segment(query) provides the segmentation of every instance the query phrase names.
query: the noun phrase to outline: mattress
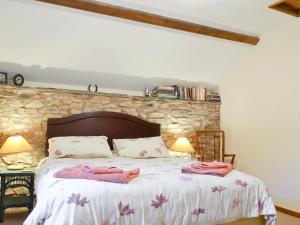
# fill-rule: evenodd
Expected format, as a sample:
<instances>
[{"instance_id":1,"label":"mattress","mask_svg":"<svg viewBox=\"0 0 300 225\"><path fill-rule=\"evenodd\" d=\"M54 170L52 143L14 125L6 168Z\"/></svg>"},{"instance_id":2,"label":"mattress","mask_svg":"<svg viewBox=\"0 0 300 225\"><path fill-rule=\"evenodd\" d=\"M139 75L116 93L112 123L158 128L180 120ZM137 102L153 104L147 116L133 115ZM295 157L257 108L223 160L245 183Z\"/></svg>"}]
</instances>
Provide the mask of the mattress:
<instances>
[{"instance_id":1,"label":"mattress","mask_svg":"<svg viewBox=\"0 0 300 225\"><path fill-rule=\"evenodd\" d=\"M41 165L37 173L35 187L37 198L36 206L23 225L159 225L212 225L229 223L245 218L257 218L264 216L266 225L276 225L276 211L272 200L263 182L257 178L236 170L231 171L226 177L220 177L208 175L188 174L182 174L181 167L190 165L193 161L174 158L140 159L132 159L120 157L112 158L84 159L46 159ZM80 179L60 179L53 176L55 172L67 167L75 166L79 164L93 166L114 166L124 169L140 168L141 174L128 184L120 184Z\"/></svg>"}]
</instances>

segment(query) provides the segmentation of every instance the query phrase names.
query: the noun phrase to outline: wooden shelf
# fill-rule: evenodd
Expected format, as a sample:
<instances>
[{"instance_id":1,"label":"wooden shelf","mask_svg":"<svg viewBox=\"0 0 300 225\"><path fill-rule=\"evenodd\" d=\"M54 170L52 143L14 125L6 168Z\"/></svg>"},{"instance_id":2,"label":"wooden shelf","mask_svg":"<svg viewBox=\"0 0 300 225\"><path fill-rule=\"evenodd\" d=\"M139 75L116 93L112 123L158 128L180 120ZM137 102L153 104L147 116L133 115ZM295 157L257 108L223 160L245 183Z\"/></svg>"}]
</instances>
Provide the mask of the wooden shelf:
<instances>
[{"instance_id":1,"label":"wooden shelf","mask_svg":"<svg viewBox=\"0 0 300 225\"><path fill-rule=\"evenodd\" d=\"M134 95L130 95L114 93L107 93L97 92L97 93L79 90L61 89L52 88L32 87L24 87L26 86L19 87L7 85L1 85L0 87L15 89L21 89L28 90L33 89L38 90L44 92L52 92L54 91L58 93L82 94L96 96L94 95L109 97L124 97L129 98L146 101L155 101L176 102L187 102L193 104L204 104L221 105L221 102L216 102L196 101L188 100L176 99L172 99L153 97L138 96Z\"/></svg>"}]
</instances>

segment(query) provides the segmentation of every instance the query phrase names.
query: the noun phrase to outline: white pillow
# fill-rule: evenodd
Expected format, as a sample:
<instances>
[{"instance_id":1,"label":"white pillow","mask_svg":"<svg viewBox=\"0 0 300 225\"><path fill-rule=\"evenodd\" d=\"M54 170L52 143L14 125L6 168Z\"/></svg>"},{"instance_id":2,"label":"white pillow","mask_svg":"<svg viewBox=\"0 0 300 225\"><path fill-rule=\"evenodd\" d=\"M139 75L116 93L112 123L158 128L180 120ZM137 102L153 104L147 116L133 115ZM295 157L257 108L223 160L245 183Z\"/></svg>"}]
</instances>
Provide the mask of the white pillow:
<instances>
[{"instance_id":1,"label":"white pillow","mask_svg":"<svg viewBox=\"0 0 300 225\"><path fill-rule=\"evenodd\" d=\"M61 158L65 157L74 158L101 157L112 157L112 153L110 149L109 145L107 141L107 137L103 136L69 136L67 137L55 137L48 140L49 144L49 157L54 158Z\"/></svg>"},{"instance_id":2,"label":"white pillow","mask_svg":"<svg viewBox=\"0 0 300 225\"><path fill-rule=\"evenodd\" d=\"M145 138L131 139L113 139L113 143L119 155L119 156L135 158L153 158L170 157L168 149L166 147L164 142L160 136L156 137Z\"/></svg>"}]
</instances>

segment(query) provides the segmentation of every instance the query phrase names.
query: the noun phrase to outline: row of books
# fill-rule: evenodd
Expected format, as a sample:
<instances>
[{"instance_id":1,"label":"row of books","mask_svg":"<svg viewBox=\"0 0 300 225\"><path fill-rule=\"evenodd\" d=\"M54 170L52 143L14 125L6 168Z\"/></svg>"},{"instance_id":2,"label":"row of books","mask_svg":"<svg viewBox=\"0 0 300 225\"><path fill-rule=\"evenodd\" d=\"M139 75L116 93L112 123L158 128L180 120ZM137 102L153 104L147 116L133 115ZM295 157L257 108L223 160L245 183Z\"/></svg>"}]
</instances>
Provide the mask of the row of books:
<instances>
[{"instance_id":1,"label":"row of books","mask_svg":"<svg viewBox=\"0 0 300 225\"><path fill-rule=\"evenodd\" d=\"M205 89L207 88L199 87L186 87L174 85L172 86L159 86L153 89L152 94L153 97L163 98L170 99L178 99L185 100L200 101L217 102L221 102L221 100L220 96L216 93L209 92Z\"/></svg>"}]
</instances>

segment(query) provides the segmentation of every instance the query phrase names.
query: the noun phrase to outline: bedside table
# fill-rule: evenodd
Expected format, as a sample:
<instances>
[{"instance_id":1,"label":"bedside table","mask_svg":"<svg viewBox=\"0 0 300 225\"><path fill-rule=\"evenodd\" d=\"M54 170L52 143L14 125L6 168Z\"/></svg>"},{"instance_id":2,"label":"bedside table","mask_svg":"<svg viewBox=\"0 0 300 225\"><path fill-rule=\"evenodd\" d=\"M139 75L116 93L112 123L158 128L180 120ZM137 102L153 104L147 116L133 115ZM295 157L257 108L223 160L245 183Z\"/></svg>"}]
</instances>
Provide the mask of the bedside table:
<instances>
[{"instance_id":1,"label":"bedside table","mask_svg":"<svg viewBox=\"0 0 300 225\"><path fill-rule=\"evenodd\" d=\"M0 208L0 223L2 223L5 209L9 208L18 207L27 207L29 211L29 213L32 211L33 207L33 202L34 182L34 178L35 172L33 171L18 171L2 170L4 171L0 171L1 181L1 185ZM12 196L5 196L5 193L8 188L16 188L19 187L24 187L28 189L28 195Z\"/></svg>"}]
</instances>

